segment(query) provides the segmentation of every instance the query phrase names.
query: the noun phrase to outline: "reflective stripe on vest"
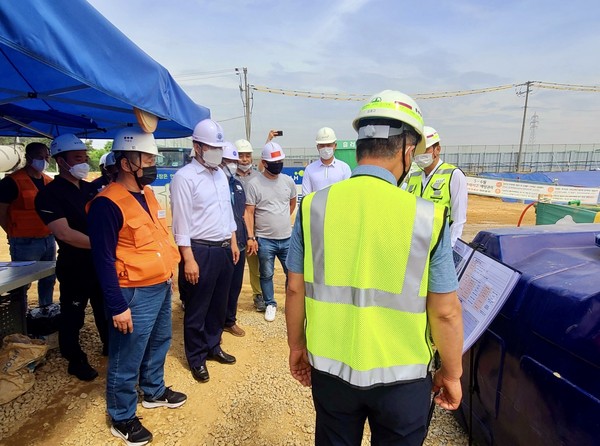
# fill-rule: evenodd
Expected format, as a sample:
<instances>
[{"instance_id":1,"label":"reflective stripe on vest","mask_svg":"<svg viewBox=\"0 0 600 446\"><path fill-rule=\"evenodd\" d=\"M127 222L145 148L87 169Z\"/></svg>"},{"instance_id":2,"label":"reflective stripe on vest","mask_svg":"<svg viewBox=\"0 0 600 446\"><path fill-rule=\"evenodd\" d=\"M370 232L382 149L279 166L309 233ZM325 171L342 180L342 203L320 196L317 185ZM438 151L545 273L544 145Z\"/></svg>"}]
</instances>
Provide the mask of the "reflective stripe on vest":
<instances>
[{"instance_id":1,"label":"reflective stripe on vest","mask_svg":"<svg viewBox=\"0 0 600 446\"><path fill-rule=\"evenodd\" d=\"M9 175L15 183L18 191L17 197L8 207L7 221L8 236L20 238L43 238L49 236L51 232L38 215L35 208L35 197L39 191L35 184L23 168ZM53 179L47 175L42 174L44 185L48 184Z\"/></svg>"},{"instance_id":2,"label":"reflective stripe on vest","mask_svg":"<svg viewBox=\"0 0 600 446\"><path fill-rule=\"evenodd\" d=\"M317 369L339 377L354 386L367 387L421 378L426 375L431 356L426 313L426 299L429 256L439 238L444 220L443 209L411 195L380 179L364 176L350 179L305 197L302 204L302 219L305 244L306 336L311 364ZM353 197L353 207L346 206L343 197ZM331 225L340 225L339 232ZM347 261L339 262L347 254Z\"/></svg>"},{"instance_id":3,"label":"reflective stripe on vest","mask_svg":"<svg viewBox=\"0 0 600 446\"><path fill-rule=\"evenodd\" d=\"M452 223L451 210L451 196L450 183L452 174L457 168L449 163L442 163L429 179L424 190L422 186L422 172L414 172L409 178L407 187L407 191L425 199L444 206L448 208L448 214L449 222Z\"/></svg>"},{"instance_id":4,"label":"reflective stripe on vest","mask_svg":"<svg viewBox=\"0 0 600 446\"><path fill-rule=\"evenodd\" d=\"M420 364L396 366L381 368L376 368L365 371L354 370L341 362L326 358L314 355L309 352L309 359L314 368L338 377L352 385L357 387L364 388L372 387L378 384L389 383L394 383L400 381L405 381L423 378L427 375L428 369L427 365Z\"/></svg>"}]
</instances>

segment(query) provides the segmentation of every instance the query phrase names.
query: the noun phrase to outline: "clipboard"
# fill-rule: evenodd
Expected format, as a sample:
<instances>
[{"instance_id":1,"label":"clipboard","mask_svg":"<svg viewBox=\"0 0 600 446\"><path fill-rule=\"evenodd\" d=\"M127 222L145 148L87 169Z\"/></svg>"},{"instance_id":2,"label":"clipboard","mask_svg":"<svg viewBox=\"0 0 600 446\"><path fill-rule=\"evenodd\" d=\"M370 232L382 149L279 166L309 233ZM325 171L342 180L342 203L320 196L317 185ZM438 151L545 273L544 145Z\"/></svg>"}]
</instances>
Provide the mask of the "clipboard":
<instances>
[{"instance_id":1,"label":"clipboard","mask_svg":"<svg viewBox=\"0 0 600 446\"><path fill-rule=\"evenodd\" d=\"M453 253L459 285L457 293L462 306L463 326L464 333L463 354L467 351L483 334L497 315L518 282L521 275L519 271L492 258L480 250L473 247L462 240L458 239L453 249Z\"/></svg>"}]
</instances>

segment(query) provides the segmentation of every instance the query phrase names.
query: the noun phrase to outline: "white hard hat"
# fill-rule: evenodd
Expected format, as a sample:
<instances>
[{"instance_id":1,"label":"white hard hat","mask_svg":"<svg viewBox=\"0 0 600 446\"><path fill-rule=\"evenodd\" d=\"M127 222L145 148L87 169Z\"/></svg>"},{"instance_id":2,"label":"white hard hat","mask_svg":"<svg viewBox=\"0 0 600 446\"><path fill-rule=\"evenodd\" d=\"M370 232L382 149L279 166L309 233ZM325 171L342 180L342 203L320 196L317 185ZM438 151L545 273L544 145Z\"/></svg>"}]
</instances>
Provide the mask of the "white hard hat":
<instances>
[{"instance_id":1,"label":"white hard hat","mask_svg":"<svg viewBox=\"0 0 600 446\"><path fill-rule=\"evenodd\" d=\"M192 137L193 141L199 142L214 147L223 147L225 143L223 130L220 124L210 119L204 119L195 126Z\"/></svg>"},{"instance_id":2,"label":"white hard hat","mask_svg":"<svg viewBox=\"0 0 600 446\"><path fill-rule=\"evenodd\" d=\"M438 132L433 128L428 126L424 126L424 133L426 140L426 149L427 149L435 144L440 142L440 138Z\"/></svg>"},{"instance_id":3,"label":"white hard hat","mask_svg":"<svg viewBox=\"0 0 600 446\"><path fill-rule=\"evenodd\" d=\"M153 134L144 132L140 129L128 128L124 128L115 135L111 151L114 152L136 152L145 153L153 155L159 155L158 149Z\"/></svg>"},{"instance_id":4,"label":"white hard hat","mask_svg":"<svg viewBox=\"0 0 600 446\"><path fill-rule=\"evenodd\" d=\"M316 140L316 144L328 144L336 142L337 139L334 130L328 127L324 127L320 129L319 129L317 133Z\"/></svg>"},{"instance_id":5,"label":"white hard hat","mask_svg":"<svg viewBox=\"0 0 600 446\"><path fill-rule=\"evenodd\" d=\"M79 151L83 150L87 151L88 147L78 137L73 134L64 134L55 138L52 142L50 148L51 156L53 157L60 153L71 151Z\"/></svg>"},{"instance_id":6,"label":"white hard hat","mask_svg":"<svg viewBox=\"0 0 600 446\"><path fill-rule=\"evenodd\" d=\"M415 150L415 154L421 154L425 152L425 141L423 129L423 118L418 104L409 96L398 91L389 90L385 90L371 97L370 101L362 107L357 116L353 122L353 127L359 134L357 139L380 138L386 138L402 133L401 126L396 127L390 126L369 125L365 120L376 119L383 119L397 121L409 125L419 135L420 139ZM398 133L396 129L401 129Z\"/></svg>"},{"instance_id":7,"label":"white hard hat","mask_svg":"<svg viewBox=\"0 0 600 446\"><path fill-rule=\"evenodd\" d=\"M263 148L262 152L261 159L266 161L273 162L283 160L285 157L282 147L278 144L274 142L268 142Z\"/></svg>"},{"instance_id":8,"label":"white hard hat","mask_svg":"<svg viewBox=\"0 0 600 446\"><path fill-rule=\"evenodd\" d=\"M254 151L250 142L244 139L239 139L234 142L234 144L238 151L238 153L251 153Z\"/></svg>"},{"instance_id":9,"label":"white hard hat","mask_svg":"<svg viewBox=\"0 0 600 446\"><path fill-rule=\"evenodd\" d=\"M109 167L115 165L116 163L116 161L115 156L113 152L109 152L106 154L105 163L105 167Z\"/></svg>"},{"instance_id":10,"label":"white hard hat","mask_svg":"<svg viewBox=\"0 0 600 446\"><path fill-rule=\"evenodd\" d=\"M239 161L239 158L238 151L234 144L228 141L226 141L224 146L223 147L223 158L226 159Z\"/></svg>"}]
</instances>

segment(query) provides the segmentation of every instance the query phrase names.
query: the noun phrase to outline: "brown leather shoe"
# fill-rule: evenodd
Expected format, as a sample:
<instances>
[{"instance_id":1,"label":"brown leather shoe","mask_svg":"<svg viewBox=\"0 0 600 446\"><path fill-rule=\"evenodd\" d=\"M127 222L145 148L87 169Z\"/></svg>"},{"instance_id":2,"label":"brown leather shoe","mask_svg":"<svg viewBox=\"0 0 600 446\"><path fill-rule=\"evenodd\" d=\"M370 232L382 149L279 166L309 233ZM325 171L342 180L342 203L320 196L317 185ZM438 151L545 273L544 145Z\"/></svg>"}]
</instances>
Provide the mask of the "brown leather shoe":
<instances>
[{"instance_id":1,"label":"brown leather shoe","mask_svg":"<svg viewBox=\"0 0 600 446\"><path fill-rule=\"evenodd\" d=\"M236 324L232 325L234 326L224 328L223 331L227 332L237 337L242 337L246 335L245 331Z\"/></svg>"}]
</instances>

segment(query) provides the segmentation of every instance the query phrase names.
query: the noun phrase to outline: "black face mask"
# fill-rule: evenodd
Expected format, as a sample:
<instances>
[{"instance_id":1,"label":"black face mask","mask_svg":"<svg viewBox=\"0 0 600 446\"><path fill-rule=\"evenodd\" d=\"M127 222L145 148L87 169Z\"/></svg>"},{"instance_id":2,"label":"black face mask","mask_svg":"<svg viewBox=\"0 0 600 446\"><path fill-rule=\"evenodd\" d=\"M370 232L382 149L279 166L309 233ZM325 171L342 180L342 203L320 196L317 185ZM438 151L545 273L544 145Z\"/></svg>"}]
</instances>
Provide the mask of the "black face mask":
<instances>
[{"instance_id":1,"label":"black face mask","mask_svg":"<svg viewBox=\"0 0 600 446\"><path fill-rule=\"evenodd\" d=\"M274 175L276 175L280 174L283 168L283 163L281 162L267 162L266 165L265 169L270 173Z\"/></svg>"},{"instance_id":2,"label":"black face mask","mask_svg":"<svg viewBox=\"0 0 600 446\"><path fill-rule=\"evenodd\" d=\"M157 176L157 167L155 166L152 166L148 167L143 167L142 170L142 177L136 177L140 185L144 186L152 183L156 180Z\"/></svg>"},{"instance_id":3,"label":"black face mask","mask_svg":"<svg viewBox=\"0 0 600 446\"><path fill-rule=\"evenodd\" d=\"M152 183L156 180L157 176L157 169L156 165L148 167L141 167L134 165L138 169L134 171L131 167L132 163L128 158L127 161L129 165L130 171L134 178L138 187L143 190L144 186L148 185ZM141 168L142 176L138 177L137 173ZM140 165L141 163L141 153L140 155Z\"/></svg>"}]
</instances>

